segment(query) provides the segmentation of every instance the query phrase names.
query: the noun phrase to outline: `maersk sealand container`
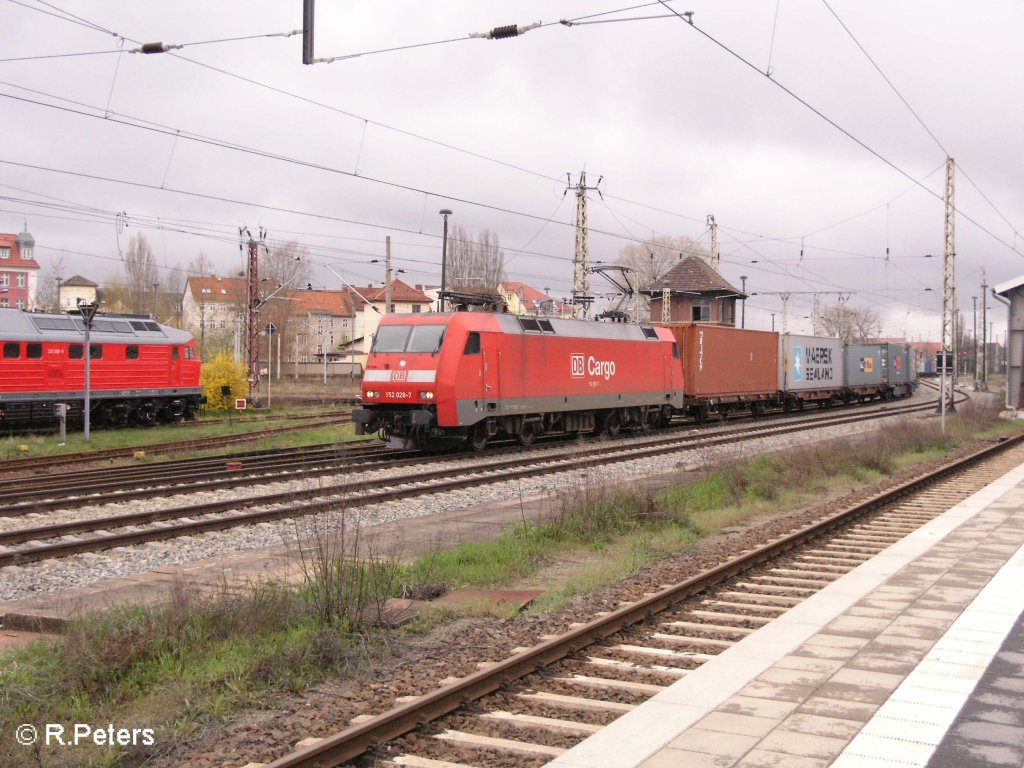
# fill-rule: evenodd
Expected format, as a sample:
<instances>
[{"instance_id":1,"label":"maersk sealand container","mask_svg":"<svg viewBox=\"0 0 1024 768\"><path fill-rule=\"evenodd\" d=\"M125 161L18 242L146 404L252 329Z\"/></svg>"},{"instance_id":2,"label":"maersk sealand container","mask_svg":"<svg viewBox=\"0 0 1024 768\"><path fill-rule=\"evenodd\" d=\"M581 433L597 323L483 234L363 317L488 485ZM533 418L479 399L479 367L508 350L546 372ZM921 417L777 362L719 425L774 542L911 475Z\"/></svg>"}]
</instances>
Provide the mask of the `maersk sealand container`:
<instances>
[{"instance_id":1,"label":"maersk sealand container","mask_svg":"<svg viewBox=\"0 0 1024 768\"><path fill-rule=\"evenodd\" d=\"M839 396L844 385L843 343L837 338L786 334L779 337L779 372L778 385L780 390L789 393L801 400L827 400Z\"/></svg>"}]
</instances>

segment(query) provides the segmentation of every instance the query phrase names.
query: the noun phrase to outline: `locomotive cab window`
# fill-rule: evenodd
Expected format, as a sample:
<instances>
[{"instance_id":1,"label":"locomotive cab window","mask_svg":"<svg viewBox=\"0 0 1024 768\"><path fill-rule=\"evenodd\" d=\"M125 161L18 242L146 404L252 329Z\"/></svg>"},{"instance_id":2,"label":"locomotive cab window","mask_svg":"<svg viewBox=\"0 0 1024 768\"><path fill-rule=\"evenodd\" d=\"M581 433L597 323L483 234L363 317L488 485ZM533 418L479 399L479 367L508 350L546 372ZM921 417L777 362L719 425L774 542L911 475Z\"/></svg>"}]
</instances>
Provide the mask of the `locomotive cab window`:
<instances>
[{"instance_id":1,"label":"locomotive cab window","mask_svg":"<svg viewBox=\"0 0 1024 768\"><path fill-rule=\"evenodd\" d=\"M43 356L43 348L41 343L28 343L26 346L26 358L31 359L41 359Z\"/></svg>"},{"instance_id":2,"label":"locomotive cab window","mask_svg":"<svg viewBox=\"0 0 1024 768\"><path fill-rule=\"evenodd\" d=\"M673 341L672 346L672 358L677 360L680 359L679 351L677 343Z\"/></svg>"},{"instance_id":3,"label":"locomotive cab window","mask_svg":"<svg viewBox=\"0 0 1024 768\"><path fill-rule=\"evenodd\" d=\"M480 354L481 350L480 340L480 336L479 332L470 332L468 335L464 351L464 355L475 355Z\"/></svg>"},{"instance_id":4,"label":"locomotive cab window","mask_svg":"<svg viewBox=\"0 0 1024 768\"><path fill-rule=\"evenodd\" d=\"M69 359L76 360L83 359L84 355L84 349L82 344L69 344Z\"/></svg>"},{"instance_id":5,"label":"locomotive cab window","mask_svg":"<svg viewBox=\"0 0 1024 768\"><path fill-rule=\"evenodd\" d=\"M5 342L3 346L3 355L4 359L16 359L20 357L20 344L16 342Z\"/></svg>"},{"instance_id":6,"label":"locomotive cab window","mask_svg":"<svg viewBox=\"0 0 1024 768\"><path fill-rule=\"evenodd\" d=\"M90 359L94 360L103 359L103 346L96 344L90 344Z\"/></svg>"},{"instance_id":7,"label":"locomotive cab window","mask_svg":"<svg viewBox=\"0 0 1024 768\"><path fill-rule=\"evenodd\" d=\"M139 359L139 347L136 345L128 345L125 349L125 356L127 360L135 360Z\"/></svg>"},{"instance_id":8,"label":"locomotive cab window","mask_svg":"<svg viewBox=\"0 0 1024 768\"><path fill-rule=\"evenodd\" d=\"M185 350L185 359L191 360L196 358L196 354L195 350L191 347L187 347Z\"/></svg>"},{"instance_id":9,"label":"locomotive cab window","mask_svg":"<svg viewBox=\"0 0 1024 768\"><path fill-rule=\"evenodd\" d=\"M371 351L373 353L399 353L403 352L432 354L439 351L444 338L445 325L389 325L379 327Z\"/></svg>"}]
</instances>

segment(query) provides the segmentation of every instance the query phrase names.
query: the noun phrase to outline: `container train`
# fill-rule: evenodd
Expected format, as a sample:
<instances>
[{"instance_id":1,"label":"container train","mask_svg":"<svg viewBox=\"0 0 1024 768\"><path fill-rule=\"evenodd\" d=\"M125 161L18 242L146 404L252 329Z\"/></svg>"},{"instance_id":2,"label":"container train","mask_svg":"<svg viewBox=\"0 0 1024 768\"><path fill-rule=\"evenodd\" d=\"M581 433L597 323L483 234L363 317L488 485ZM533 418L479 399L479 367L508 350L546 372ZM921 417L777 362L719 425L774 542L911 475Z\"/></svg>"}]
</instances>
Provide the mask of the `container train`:
<instances>
[{"instance_id":1,"label":"container train","mask_svg":"<svg viewBox=\"0 0 1024 768\"><path fill-rule=\"evenodd\" d=\"M381 320L362 382L362 407L352 413L358 434L377 433L394 448L434 448L463 444L480 451L492 438L513 438L527 446L543 433L617 433L620 429L662 426L680 414L701 422L739 412L793 411L815 406L908 396L917 382L912 349L901 344L843 345L837 339L789 335L702 324L638 325L529 317L477 312L387 316Z\"/></svg>"},{"instance_id":2,"label":"container train","mask_svg":"<svg viewBox=\"0 0 1024 768\"><path fill-rule=\"evenodd\" d=\"M97 315L90 330L90 424L98 427L138 425L173 422L192 418L204 400L199 382L201 365L192 335L145 318ZM84 327L82 317L72 314L45 314L4 307L0 315L0 427L21 427L55 421L58 404L66 404L68 418L75 422L82 420L85 390Z\"/></svg>"}]
</instances>

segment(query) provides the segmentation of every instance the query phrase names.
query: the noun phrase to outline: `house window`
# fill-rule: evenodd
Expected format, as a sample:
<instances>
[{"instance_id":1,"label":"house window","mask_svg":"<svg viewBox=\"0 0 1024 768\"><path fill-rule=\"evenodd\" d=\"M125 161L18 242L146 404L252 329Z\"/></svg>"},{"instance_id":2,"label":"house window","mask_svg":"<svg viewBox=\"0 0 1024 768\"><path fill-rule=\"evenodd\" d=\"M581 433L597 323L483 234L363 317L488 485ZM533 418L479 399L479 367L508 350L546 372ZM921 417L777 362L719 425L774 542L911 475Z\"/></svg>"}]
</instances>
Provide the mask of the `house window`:
<instances>
[{"instance_id":1,"label":"house window","mask_svg":"<svg viewBox=\"0 0 1024 768\"><path fill-rule=\"evenodd\" d=\"M731 299L725 299L721 301L721 315L720 319L723 324L735 325L735 302Z\"/></svg>"},{"instance_id":2,"label":"house window","mask_svg":"<svg viewBox=\"0 0 1024 768\"><path fill-rule=\"evenodd\" d=\"M24 309L25 307L25 301L22 299L18 299L16 303L17 308L20 309Z\"/></svg>"},{"instance_id":3,"label":"house window","mask_svg":"<svg viewBox=\"0 0 1024 768\"><path fill-rule=\"evenodd\" d=\"M0 287L8 287L10 284L10 276L6 273L2 273L0 276Z\"/></svg>"},{"instance_id":4,"label":"house window","mask_svg":"<svg viewBox=\"0 0 1024 768\"><path fill-rule=\"evenodd\" d=\"M16 283L18 288L24 288L26 284L26 277L24 273L19 273L16 277Z\"/></svg>"},{"instance_id":5,"label":"house window","mask_svg":"<svg viewBox=\"0 0 1024 768\"><path fill-rule=\"evenodd\" d=\"M695 299L692 303L692 320L695 322L705 322L710 321L710 300L706 299Z\"/></svg>"},{"instance_id":6,"label":"house window","mask_svg":"<svg viewBox=\"0 0 1024 768\"><path fill-rule=\"evenodd\" d=\"M10 247L0 247L0 259L10 259L11 253Z\"/></svg>"},{"instance_id":7,"label":"house window","mask_svg":"<svg viewBox=\"0 0 1024 768\"><path fill-rule=\"evenodd\" d=\"M412 313L420 313L421 311L421 305L415 304L413 305L412 306Z\"/></svg>"},{"instance_id":8,"label":"house window","mask_svg":"<svg viewBox=\"0 0 1024 768\"><path fill-rule=\"evenodd\" d=\"M7 308L11 305L9 305L9 300L5 298L0 298L0 308Z\"/></svg>"},{"instance_id":9,"label":"house window","mask_svg":"<svg viewBox=\"0 0 1024 768\"><path fill-rule=\"evenodd\" d=\"M23 248L21 251L21 256L22 260L32 260L33 257L32 252L32 248Z\"/></svg>"},{"instance_id":10,"label":"house window","mask_svg":"<svg viewBox=\"0 0 1024 768\"><path fill-rule=\"evenodd\" d=\"M223 318L220 322L220 328L222 329L226 329L226 320L223 320Z\"/></svg>"}]
</instances>

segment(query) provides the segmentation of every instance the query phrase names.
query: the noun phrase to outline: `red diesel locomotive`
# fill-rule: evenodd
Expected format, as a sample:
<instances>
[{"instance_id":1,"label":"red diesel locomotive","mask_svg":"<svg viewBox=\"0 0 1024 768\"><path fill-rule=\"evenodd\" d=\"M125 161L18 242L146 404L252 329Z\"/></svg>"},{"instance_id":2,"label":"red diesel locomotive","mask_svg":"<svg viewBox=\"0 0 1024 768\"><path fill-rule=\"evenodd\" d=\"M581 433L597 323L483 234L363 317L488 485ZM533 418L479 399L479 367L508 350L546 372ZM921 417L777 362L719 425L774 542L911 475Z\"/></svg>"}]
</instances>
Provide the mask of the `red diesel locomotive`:
<instances>
[{"instance_id":1,"label":"red diesel locomotive","mask_svg":"<svg viewBox=\"0 0 1024 768\"><path fill-rule=\"evenodd\" d=\"M199 381L201 364L191 334L142 318L99 315L94 319L90 334L90 423L99 426L146 425L192 418L203 399ZM21 426L56 418L55 405L68 404L68 417L77 422L82 419L85 383L84 323L79 315L33 313L8 308L0 310L0 426Z\"/></svg>"},{"instance_id":2,"label":"red diesel locomotive","mask_svg":"<svg viewBox=\"0 0 1024 768\"><path fill-rule=\"evenodd\" d=\"M529 317L477 312L385 316L381 321L362 382L362 408L352 413L359 435L377 432L394 447L427 447L463 442L480 451L492 437L508 436L527 446L543 433L616 432L622 427L666 425L683 401L682 370L671 331L650 326Z\"/></svg>"}]
</instances>

